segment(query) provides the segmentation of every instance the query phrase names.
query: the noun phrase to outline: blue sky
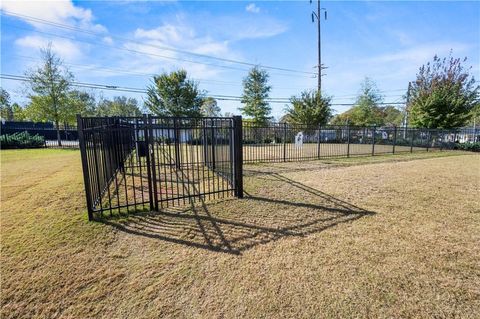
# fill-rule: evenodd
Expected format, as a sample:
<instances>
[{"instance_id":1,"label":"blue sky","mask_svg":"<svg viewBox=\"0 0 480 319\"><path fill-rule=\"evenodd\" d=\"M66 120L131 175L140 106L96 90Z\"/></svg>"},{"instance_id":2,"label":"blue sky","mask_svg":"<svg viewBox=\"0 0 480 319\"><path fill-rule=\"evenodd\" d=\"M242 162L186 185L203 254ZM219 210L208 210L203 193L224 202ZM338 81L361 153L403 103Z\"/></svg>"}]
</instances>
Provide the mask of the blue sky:
<instances>
[{"instance_id":1,"label":"blue sky","mask_svg":"<svg viewBox=\"0 0 480 319\"><path fill-rule=\"evenodd\" d=\"M1 73L20 75L39 62L39 49L49 42L75 75L76 81L139 88L145 88L151 81L152 75L180 68L186 69L191 77L199 81L200 88L211 94L240 96L242 91L241 81L250 67L163 49L165 47L217 57L307 72L315 72L314 67L317 63L317 40L316 25L311 22L310 14L317 4L310 5L308 1L218 1L214 2L196 1L155 2L65 1L1 1ZM335 104L353 103L362 81L367 76L373 79L384 94L386 102L401 102L409 81L414 80L419 67L432 59L434 55L445 56L452 50L455 57L467 57L474 76L480 80L480 3L476 1L465 2L403 1L321 1L328 12L328 21L322 21L322 61L327 68L321 82L324 93L332 96ZM317 80L308 74L270 70L271 98L287 98L305 89L315 88ZM13 101L26 102L21 83L2 79L1 85L10 92ZM239 113L240 103L235 101L218 101L223 112ZM142 100L143 94L93 90L97 97L124 94ZM271 104L273 116L278 117L283 113L285 103ZM49 21L59 24L61 28L39 22ZM339 113L349 107L334 105ZM35 21L28 17L42 19Z\"/></svg>"}]
</instances>

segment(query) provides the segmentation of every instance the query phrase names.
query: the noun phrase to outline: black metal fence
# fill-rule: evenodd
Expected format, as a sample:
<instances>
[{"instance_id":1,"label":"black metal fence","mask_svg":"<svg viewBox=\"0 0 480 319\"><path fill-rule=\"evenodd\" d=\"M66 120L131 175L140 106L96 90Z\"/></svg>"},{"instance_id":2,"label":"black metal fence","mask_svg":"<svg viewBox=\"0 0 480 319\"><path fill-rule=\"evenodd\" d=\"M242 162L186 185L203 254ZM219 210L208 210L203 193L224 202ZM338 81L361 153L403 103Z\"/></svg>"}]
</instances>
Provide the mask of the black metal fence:
<instances>
[{"instance_id":1,"label":"black metal fence","mask_svg":"<svg viewBox=\"0 0 480 319\"><path fill-rule=\"evenodd\" d=\"M261 126L243 122L241 117L225 118L215 117L197 118L144 116L140 117L77 117L79 142L83 169L89 219L109 214L148 210L157 210L166 207L231 196L243 197L243 163L295 161L333 157L367 156L454 148L457 143L480 142L480 130L474 129L440 130L388 127L325 126L315 127L277 123Z\"/></svg>"},{"instance_id":2,"label":"black metal fence","mask_svg":"<svg viewBox=\"0 0 480 319\"><path fill-rule=\"evenodd\" d=\"M103 117L83 118L79 116L77 120L89 219L93 219L99 215L145 210L158 210L165 207L230 196L243 197L241 132L242 126L241 117L225 118L190 118L145 116L141 117Z\"/></svg>"},{"instance_id":3,"label":"black metal fence","mask_svg":"<svg viewBox=\"0 0 480 319\"><path fill-rule=\"evenodd\" d=\"M245 163L262 162L276 162L305 160L334 157L362 156L422 151L449 149L454 149L457 143L480 142L480 129L467 128L447 130L367 126L369 127L345 126L325 126L315 127L303 125L293 125L285 123L272 123L263 126L259 126L252 123L244 123L243 130L243 154Z\"/></svg>"},{"instance_id":4,"label":"black metal fence","mask_svg":"<svg viewBox=\"0 0 480 319\"><path fill-rule=\"evenodd\" d=\"M60 138L61 140L59 145L57 135L57 130L53 123L47 122L41 122L15 121L6 121L1 123L0 130L2 134L12 134L22 132L27 132L31 135L38 135L43 137L45 141L45 147L50 148L79 148L78 137L78 129L74 126L63 125L59 127Z\"/></svg>"}]
</instances>

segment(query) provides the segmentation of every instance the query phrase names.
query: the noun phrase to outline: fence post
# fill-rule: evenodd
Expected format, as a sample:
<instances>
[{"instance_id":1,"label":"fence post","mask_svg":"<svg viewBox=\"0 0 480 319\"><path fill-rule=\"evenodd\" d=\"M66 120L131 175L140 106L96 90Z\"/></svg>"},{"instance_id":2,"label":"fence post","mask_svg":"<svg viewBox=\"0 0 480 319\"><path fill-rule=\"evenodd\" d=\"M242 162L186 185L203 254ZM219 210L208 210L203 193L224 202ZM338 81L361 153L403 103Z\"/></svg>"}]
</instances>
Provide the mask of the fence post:
<instances>
[{"instance_id":1,"label":"fence post","mask_svg":"<svg viewBox=\"0 0 480 319\"><path fill-rule=\"evenodd\" d=\"M372 156L374 156L375 148L375 137L376 129L376 125L373 126L372 139Z\"/></svg>"},{"instance_id":2,"label":"fence post","mask_svg":"<svg viewBox=\"0 0 480 319\"><path fill-rule=\"evenodd\" d=\"M287 123L283 123L284 125L283 147L283 161L286 162L286 146L287 130Z\"/></svg>"},{"instance_id":3,"label":"fence post","mask_svg":"<svg viewBox=\"0 0 480 319\"><path fill-rule=\"evenodd\" d=\"M394 133L393 146L393 150L392 151L394 155L395 153L396 142L397 136L397 127L398 126L394 125Z\"/></svg>"},{"instance_id":4,"label":"fence post","mask_svg":"<svg viewBox=\"0 0 480 319\"><path fill-rule=\"evenodd\" d=\"M213 119L211 121L211 161L211 168L214 172L216 168L216 162L215 143L215 136L214 127L215 123Z\"/></svg>"},{"instance_id":5,"label":"fence post","mask_svg":"<svg viewBox=\"0 0 480 319\"><path fill-rule=\"evenodd\" d=\"M321 134L321 125L319 125L318 130L318 138L317 153L317 157L319 160L320 156L320 150Z\"/></svg>"},{"instance_id":6,"label":"fence post","mask_svg":"<svg viewBox=\"0 0 480 319\"><path fill-rule=\"evenodd\" d=\"M147 114L143 114L144 132L144 137L147 150L146 159L147 172L148 186L149 199L150 207L151 210L154 210L155 206L152 189L153 185L152 175L151 168L152 168L151 161L151 156L153 156L153 148L152 151L150 147L152 144L150 138L149 130L150 126L150 114L147 119Z\"/></svg>"},{"instance_id":7,"label":"fence post","mask_svg":"<svg viewBox=\"0 0 480 319\"><path fill-rule=\"evenodd\" d=\"M444 139L444 132L443 128L440 132L440 143L439 141L440 147L440 151L444 150L443 149Z\"/></svg>"},{"instance_id":8,"label":"fence post","mask_svg":"<svg viewBox=\"0 0 480 319\"><path fill-rule=\"evenodd\" d=\"M206 119L202 119L202 134L203 132L202 143L204 164L207 166L209 165L208 162L209 158L208 157L208 139L206 127L207 123L206 124Z\"/></svg>"},{"instance_id":9,"label":"fence post","mask_svg":"<svg viewBox=\"0 0 480 319\"><path fill-rule=\"evenodd\" d=\"M89 172L85 141L84 136L82 119L80 115L81 114L77 114L77 127L79 139L79 145L81 156L82 165L86 199L87 203L88 214L88 218L90 221L93 220L93 207L91 197L91 190Z\"/></svg>"},{"instance_id":10,"label":"fence post","mask_svg":"<svg viewBox=\"0 0 480 319\"><path fill-rule=\"evenodd\" d=\"M432 130L427 129L426 138L427 139L426 144L426 149L427 153L429 151L430 137L430 131Z\"/></svg>"},{"instance_id":11,"label":"fence post","mask_svg":"<svg viewBox=\"0 0 480 319\"><path fill-rule=\"evenodd\" d=\"M239 198L243 198L243 143L242 139L243 135L242 118L241 116L233 116L234 134L234 179L235 183L234 188L234 195Z\"/></svg>"},{"instance_id":12,"label":"fence post","mask_svg":"<svg viewBox=\"0 0 480 319\"><path fill-rule=\"evenodd\" d=\"M350 157L350 126L348 122L347 123L347 157Z\"/></svg>"},{"instance_id":13,"label":"fence post","mask_svg":"<svg viewBox=\"0 0 480 319\"><path fill-rule=\"evenodd\" d=\"M410 128L410 152L413 153L413 147L414 133L413 129Z\"/></svg>"},{"instance_id":14,"label":"fence post","mask_svg":"<svg viewBox=\"0 0 480 319\"><path fill-rule=\"evenodd\" d=\"M174 138L175 154L176 168L179 169L180 169L180 152L179 137L178 135L179 131L178 127L177 118L174 118Z\"/></svg>"}]
</instances>

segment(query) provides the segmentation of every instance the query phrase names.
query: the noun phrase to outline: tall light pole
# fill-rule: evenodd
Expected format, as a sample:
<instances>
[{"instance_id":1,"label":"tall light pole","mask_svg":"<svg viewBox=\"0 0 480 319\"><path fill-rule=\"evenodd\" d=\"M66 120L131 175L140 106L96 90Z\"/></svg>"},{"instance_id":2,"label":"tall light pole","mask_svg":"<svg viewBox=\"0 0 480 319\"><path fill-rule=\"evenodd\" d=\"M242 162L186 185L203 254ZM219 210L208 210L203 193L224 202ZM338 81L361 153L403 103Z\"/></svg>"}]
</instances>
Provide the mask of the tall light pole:
<instances>
[{"instance_id":1,"label":"tall light pole","mask_svg":"<svg viewBox=\"0 0 480 319\"><path fill-rule=\"evenodd\" d=\"M323 69L321 61L321 20L320 16L322 9L324 12L324 18L326 21L327 17L327 12L325 8L321 8L320 4L320 0L317 0L317 11L312 11L311 18L312 16L312 23L315 22L315 17L317 21L318 39L318 66L317 64L318 70L318 91L320 95L321 93L321 85L322 69ZM312 0L310 0L310 5L312 2Z\"/></svg>"}]
</instances>

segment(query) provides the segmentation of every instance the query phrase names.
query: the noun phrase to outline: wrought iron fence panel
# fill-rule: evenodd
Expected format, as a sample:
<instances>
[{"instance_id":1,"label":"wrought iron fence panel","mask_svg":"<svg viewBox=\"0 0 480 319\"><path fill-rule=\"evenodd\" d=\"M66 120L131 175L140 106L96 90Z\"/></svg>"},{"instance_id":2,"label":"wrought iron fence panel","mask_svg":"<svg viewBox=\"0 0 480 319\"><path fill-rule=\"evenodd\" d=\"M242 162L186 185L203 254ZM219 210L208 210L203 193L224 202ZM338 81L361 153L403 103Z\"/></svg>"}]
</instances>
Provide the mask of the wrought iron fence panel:
<instances>
[{"instance_id":1,"label":"wrought iron fence panel","mask_svg":"<svg viewBox=\"0 0 480 319\"><path fill-rule=\"evenodd\" d=\"M235 195L239 197L243 196L241 169L241 141L237 125L241 125L239 118L195 118L142 116L138 117L89 118L78 117L79 136L89 217L91 219L106 214L119 214L142 210L156 210L175 205L186 205L195 202Z\"/></svg>"}]
</instances>

